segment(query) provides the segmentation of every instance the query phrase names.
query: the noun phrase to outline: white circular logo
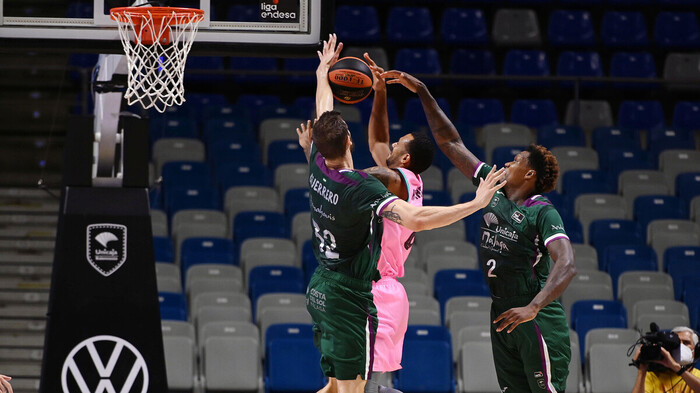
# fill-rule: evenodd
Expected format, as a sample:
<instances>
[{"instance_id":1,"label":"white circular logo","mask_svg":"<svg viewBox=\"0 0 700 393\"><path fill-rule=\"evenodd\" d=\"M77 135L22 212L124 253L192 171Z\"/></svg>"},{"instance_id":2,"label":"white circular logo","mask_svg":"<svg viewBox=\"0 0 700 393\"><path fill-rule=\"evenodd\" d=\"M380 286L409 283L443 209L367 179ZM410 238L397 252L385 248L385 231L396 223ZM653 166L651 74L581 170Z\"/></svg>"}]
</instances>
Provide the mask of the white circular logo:
<instances>
[{"instance_id":1,"label":"white circular logo","mask_svg":"<svg viewBox=\"0 0 700 393\"><path fill-rule=\"evenodd\" d=\"M64 393L114 393L118 392L127 393L146 393L149 385L149 377L147 365L139 351L129 342L119 337L108 335L101 335L86 339L74 347L68 355L62 367L61 384Z\"/></svg>"}]
</instances>

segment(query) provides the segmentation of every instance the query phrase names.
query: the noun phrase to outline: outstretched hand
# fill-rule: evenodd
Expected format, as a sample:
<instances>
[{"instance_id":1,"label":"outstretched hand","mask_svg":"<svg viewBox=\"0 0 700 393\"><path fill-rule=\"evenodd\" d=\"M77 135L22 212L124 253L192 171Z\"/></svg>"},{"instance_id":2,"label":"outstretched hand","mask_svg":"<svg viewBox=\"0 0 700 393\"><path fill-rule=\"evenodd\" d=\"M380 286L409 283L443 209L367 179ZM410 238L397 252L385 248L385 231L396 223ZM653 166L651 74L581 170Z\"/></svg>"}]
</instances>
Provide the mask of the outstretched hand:
<instances>
[{"instance_id":1,"label":"outstretched hand","mask_svg":"<svg viewBox=\"0 0 700 393\"><path fill-rule=\"evenodd\" d=\"M0 393L13 393L13 389L9 381L13 378L0 374Z\"/></svg>"},{"instance_id":2,"label":"outstretched hand","mask_svg":"<svg viewBox=\"0 0 700 393\"><path fill-rule=\"evenodd\" d=\"M311 136L312 124L311 120L307 120L306 124L301 122L300 127L296 128L296 131L298 136L299 144L305 151L310 148L311 142Z\"/></svg>"},{"instance_id":3,"label":"outstretched hand","mask_svg":"<svg viewBox=\"0 0 700 393\"><path fill-rule=\"evenodd\" d=\"M364 57L367 62L370 69L373 75L373 90L377 91L378 90L386 90L386 82L381 76L384 71L383 67L379 67L369 55L368 53L364 53Z\"/></svg>"},{"instance_id":4,"label":"outstretched hand","mask_svg":"<svg viewBox=\"0 0 700 393\"><path fill-rule=\"evenodd\" d=\"M500 189L506 184L506 180L503 180L505 175L504 168L498 169L497 171L495 165L486 177L482 180L477 189L474 201L480 209L486 207L489 203L495 192Z\"/></svg>"},{"instance_id":5,"label":"outstretched hand","mask_svg":"<svg viewBox=\"0 0 700 393\"><path fill-rule=\"evenodd\" d=\"M317 51L318 56L320 61L319 65L317 69L317 75L320 73L327 74L329 69L338 59L343 46L342 42L337 43L337 38L336 34L330 34L328 40L323 40L323 46L322 51Z\"/></svg>"},{"instance_id":6,"label":"outstretched hand","mask_svg":"<svg viewBox=\"0 0 700 393\"><path fill-rule=\"evenodd\" d=\"M382 73L381 76L386 82L388 84L401 84L412 92L417 93L418 89L425 86L423 82L409 74L401 71L395 70L391 70Z\"/></svg>"}]
</instances>

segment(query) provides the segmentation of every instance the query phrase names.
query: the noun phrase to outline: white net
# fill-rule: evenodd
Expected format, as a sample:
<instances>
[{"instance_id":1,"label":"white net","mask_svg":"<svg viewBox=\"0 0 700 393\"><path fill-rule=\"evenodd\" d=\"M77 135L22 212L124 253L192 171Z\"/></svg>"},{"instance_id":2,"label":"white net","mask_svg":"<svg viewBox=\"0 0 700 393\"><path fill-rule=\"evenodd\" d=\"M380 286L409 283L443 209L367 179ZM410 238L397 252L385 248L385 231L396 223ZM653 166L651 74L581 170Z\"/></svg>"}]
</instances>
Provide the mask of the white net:
<instances>
[{"instance_id":1,"label":"white net","mask_svg":"<svg viewBox=\"0 0 700 393\"><path fill-rule=\"evenodd\" d=\"M165 7L125 7L111 10L112 19L116 20L128 63L128 84L125 96L130 106L138 102L146 109L153 108L162 113L168 107L176 104L181 105L184 101L184 72L187 56L191 48L199 23L203 18L202 10Z\"/></svg>"}]
</instances>

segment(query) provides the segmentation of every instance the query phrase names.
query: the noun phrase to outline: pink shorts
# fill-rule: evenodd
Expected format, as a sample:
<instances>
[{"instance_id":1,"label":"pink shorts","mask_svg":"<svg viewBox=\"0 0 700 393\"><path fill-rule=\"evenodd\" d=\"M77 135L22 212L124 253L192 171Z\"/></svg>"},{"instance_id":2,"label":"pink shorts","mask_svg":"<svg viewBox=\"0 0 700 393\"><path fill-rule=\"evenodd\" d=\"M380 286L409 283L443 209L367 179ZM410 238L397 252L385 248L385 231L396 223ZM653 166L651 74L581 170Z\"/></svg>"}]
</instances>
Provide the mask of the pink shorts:
<instances>
[{"instance_id":1,"label":"pink shorts","mask_svg":"<svg viewBox=\"0 0 700 393\"><path fill-rule=\"evenodd\" d=\"M404 337L407 329L409 310L409 304L406 292L402 284L392 277L386 277L374 283L372 291L379 321L375 343L373 372L389 372L401 369L401 361Z\"/></svg>"}]
</instances>

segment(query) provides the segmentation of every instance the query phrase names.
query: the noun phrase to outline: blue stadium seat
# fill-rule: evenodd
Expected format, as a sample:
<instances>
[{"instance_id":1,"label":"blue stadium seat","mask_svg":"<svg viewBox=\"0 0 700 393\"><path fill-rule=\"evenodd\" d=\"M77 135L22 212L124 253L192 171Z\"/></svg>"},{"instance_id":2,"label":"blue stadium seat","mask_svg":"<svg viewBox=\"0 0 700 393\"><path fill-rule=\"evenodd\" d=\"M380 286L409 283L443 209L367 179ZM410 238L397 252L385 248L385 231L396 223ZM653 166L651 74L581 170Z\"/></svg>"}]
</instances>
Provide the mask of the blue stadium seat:
<instances>
[{"instance_id":1,"label":"blue stadium seat","mask_svg":"<svg viewBox=\"0 0 700 393\"><path fill-rule=\"evenodd\" d=\"M246 71L250 72L259 71L277 71L278 69L277 58L269 57L232 57L230 60L229 69L237 71ZM234 75L233 79L235 83L250 85L266 84L267 85L279 83L281 79L279 75L266 75L244 74L240 74Z\"/></svg>"},{"instance_id":2,"label":"blue stadium seat","mask_svg":"<svg viewBox=\"0 0 700 393\"><path fill-rule=\"evenodd\" d=\"M409 49L405 48L397 51L394 64L394 68L404 71L410 74L433 74L437 75L441 73L442 69L438 53L435 49L431 48L417 49ZM436 86L441 80L427 77L421 80L429 86Z\"/></svg>"},{"instance_id":3,"label":"blue stadium seat","mask_svg":"<svg viewBox=\"0 0 700 393\"><path fill-rule=\"evenodd\" d=\"M258 108L256 115L259 120L262 121L273 118L303 118L308 114L304 113L301 113L300 109L294 105L280 104L272 104L268 105L264 105Z\"/></svg>"},{"instance_id":4,"label":"blue stadium seat","mask_svg":"<svg viewBox=\"0 0 700 393\"><path fill-rule=\"evenodd\" d=\"M501 123L505 121L504 111L500 99L479 99L465 98L460 100L457 119L462 123L470 127L481 127L486 124L493 123Z\"/></svg>"},{"instance_id":5,"label":"blue stadium seat","mask_svg":"<svg viewBox=\"0 0 700 393\"><path fill-rule=\"evenodd\" d=\"M318 262L314 254L311 239L305 241L302 247L302 252L301 256L302 260L302 268L304 272L305 286L307 288L311 277L318 266Z\"/></svg>"},{"instance_id":6,"label":"blue stadium seat","mask_svg":"<svg viewBox=\"0 0 700 393\"><path fill-rule=\"evenodd\" d=\"M288 227L289 233L291 233L291 225L293 217L298 213L308 211L310 210L310 199L308 186L304 188L294 188L287 190L284 196L284 210L289 224Z\"/></svg>"},{"instance_id":7,"label":"blue stadium seat","mask_svg":"<svg viewBox=\"0 0 700 393\"><path fill-rule=\"evenodd\" d=\"M503 75L518 76L550 76L550 68L547 56L544 51L534 50L509 50L506 54L503 70ZM530 81L511 81L507 84L514 87L546 87L550 85L550 82Z\"/></svg>"},{"instance_id":8,"label":"blue stadium seat","mask_svg":"<svg viewBox=\"0 0 700 393\"><path fill-rule=\"evenodd\" d=\"M687 130L696 130L700 121L700 102L698 101L690 102L692 101L678 101L674 108L672 124L676 129Z\"/></svg>"},{"instance_id":9,"label":"blue stadium seat","mask_svg":"<svg viewBox=\"0 0 700 393\"><path fill-rule=\"evenodd\" d=\"M405 101L404 114L403 120L410 122L417 126L428 126L427 119L420 99L416 97L412 97ZM449 102L446 98L435 98L439 106L447 116L449 118L451 118L451 112Z\"/></svg>"},{"instance_id":10,"label":"blue stadium seat","mask_svg":"<svg viewBox=\"0 0 700 393\"><path fill-rule=\"evenodd\" d=\"M265 388L265 393L313 392L321 389L325 384L325 378L319 366L320 360L320 353L314 345L312 325L303 324L274 324L269 327L265 336L265 374L264 378Z\"/></svg>"},{"instance_id":11,"label":"blue stadium seat","mask_svg":"<svg viewBox=\"0 0 700 393\"><path fill-rule=\"evenodd\" d=\"M679 174L676 178L676 194L681 201L683 207L688 211L690 210L690 203L692 199L700 194L700 171L696 172L688 172Z\"/></svg>"},{"instance_id":12,"label":"blue stadium seat","mask_svg":"<svg viewBox=\"0 0 700 393\"><path fill-rule=\"evenodd\" d=\"M518 99L513 102L510 119L511 122L525 125L537 129L541 127L555 126L559 124L556 108L553 101L549 99L534 99L530 100L522 99Z\"/></svg>"},{"instance_id":13,"label":"blue stadium seat","mask_svg":"<svg viewBox=\"0 0 700 393\"><path fill-rule=\"evenodd\" d=\"M444 321L444 308L448 299L455 296L490 296L488 287L484 281L483 274L480 270L462 269L446 269L436 272L434 279L434 297L439 301L441 308L441 315Z\"/></svg>"},{"instance_id":14,"label":"blue stadium seat","mask_svg":"<svg viewBox=\"0 0 700 393\"><path fill-rule=\"evenodd\" d=\"M224 61L222 56L188 56L186 62L186 68L188 71L186 78L188 82L207 83L220 83L226 81L226 76L222 74L197 73L196 70L211 71L224 71Z\"/></svg>"},{"instance_id":15,"label":"blue stadium seat","mask_svg":"<svg viewBox=\"0 0 700 393\"><path fill-rule=\"evenodd\" d=\"M608 172L600 170L567 170L562 177L562 193L564 197L564 202L570 211L574 211L574 206L575 200L579 195L589 193L616 193L617 189L613 189L608 178Z\"/></svg>"},{"instance_id":16,"label":"blue stadium seat","mask_svg":"<svg viewBox=\"0 0 700 393\"><path fill-rule=\"evenodd\" d=\"M316 58L311 57L311 58L285 58L283 68L286 71L297 71L310 73L307 75L290 75L286 77L287 82L293 84L310 86L315 85L316 79L314 72L318 66L319 60ZM308 112L305 112L303 118L307 116Z\"/></svg>"},{"instance_id":17,"label":"blue stadium seat","mask_svg":"<svg viewBox=\"0 0 700 393\"><path fill-rule=\"evenodd\" d=\"M452 348L450 333L447 328L439 326L426 326L417 325L408 327L404 340L402 363L402 368L395 372L394 383L395 388L408 393L446 393L453 392L455 388L455 383L453 375Z\"/></svg>"},{"instance_id":18,"label":"blue stadium seat","mask_svg":"<svg viewBox=\"0 0 700 393\"><path fill-rule=\"evenodd\" d=\"M389 41L393 43L404 44L431 44L434 40L434 32L430 10L428 7L414 7L396 6L389 9L389 14L386 26L386 33ZM404 69L397 67L397 69Z\"/></svg>"},{"instance_id":19,"label":"blue stadium seat","mask_svg":"<svg viewBox=\"0 0 700 393\"><path fill-rule=\"evenodd\" d=\"M235 4L229 6L227 13L226 21L235 22L260 22L260 10L258 6L254 5L243 5Z\"/></svg>"},{"instance_id":20,"label":"blue stadium seat","mask_svg":"<svg viewBox=\"0 0 700 393\"><path fill-rule=\"evenodd\" d=\"M643 195L635 198L634 203L634 218L639 224L640 228L646 229L649 222L653 220L662 219L687 219L688 213L684 208L680 199L676 197L667 195Z\"/></svg>"},{"instance_id":21,"label":"blue stadium seat","mask_svg":"<svg viewBox=\"0 0 700 393\"><path fill-rule=\"evenodd\" d=\"M247 278L249 296L251 300L251 304L257 304L257 299L262 295L268 293L304 293L305 288L303 274L301 268L289 266L276 266L267 265L254 267Z\"/></svg>"},{"instance_id":22,"label":"blue stadium seat","mask_svg":"<svg viewBox=\"0 0 700 393\"><path fill-rule=\"evenodd\" d=\"M306 114L303 118L311 118L315 109L315 96L300 96L294 99L293 104L299 108L301 112ZM360 102L368 101L364 100Z\"/></svg>"},{"instance_id":23,"label":"blue stadium seat","mask_svg":"<svg viewBox=\"0 0 700 393\"><path fill-rule=\"evenodd\" d=\"M156 186L149 188L148 193L149 201L149 205L151 209L164 210L163 199L163 194L162 187Z\"/></svg>"},{"instance_id":24,"label":"blue stadium seat","mask_svg":"<svg viewBox=\"0 0 700 393\"><path fill-rule=\"evenodd\" d=\"M216 180L223 192L229 188L235 186L272 186L272 178L271 173L268 168L263 165L260 161L249 161L247 162L226 162L216 168Z\"/></svg>"},{"instance_id":25,"label":"blue stadium seat","mask_svg":"<svg viewBox=\"0 0 700 393\"><path fill-rule=\"evenodd\" d=\"M609 153L612 149L634 149L641 150L641 141L639 137L639 133L634 130L615 127L599 127L593 130L592 139L592 147L598 152L601 169L608 169Z\"/></svg>"},{"instance_id":26,"label":"blue stadium seat","mask_svg":"<svg viewBox=\"0 0 700 393\"><path fill-rule=\"evenodd\" d=\"M448 7L443 11L441 25L441 38L443 43L459 45L487 45L489 38L486 17L483 11L479 9L472 9Z\"/></svg>"},{"instance_id":27,"label":"blue stadium seat","mask_svg":"<svg viewBox=\"0 0 700 393\"><path fill-rule=\"evenodd\" d=\"M306 157L303 150L299 145L297 140L293 140L279 140L271 142L268 146L268 166L272 172L280 165L290 163L306 163Z\"/></svg>"},{"instance_id":28,"label":"blue stadium seat","mask_svg":"<svg viewBox=\"0 0 700 393\"><path fill-rule=\"evenodd\" d=\"M686 285L684 289L683 296L684 301L687 306L689 310L690 324L696 331L700 329L700 280L694 279L692 281L694 285Z\"/></svg>"},{"instance_id":29,"label":"blue stadium seat","mask_svg":"<svg viewBox=\"0 0 700 393\"><path fill-rule=\"evenodd\" d=\"M373 96L366 99L353 105L360 110L362 117L362 124L368 124L369 122L374 101L374 97ZM391 97L387 97L387 110L390 123L395 123L399 121L398 108L395 100Z\"/></svg>"},{"instance_id":30,"label":"blue stadium seat","mask_svg":"<svg viewBox=\"0 0 700 393\"><path fill-rule=\"evenodd\" d=\"M513 161L515 155L521 152L527 148L527 146L499 146L501 147L494 148L492 154L492 164L497 166L499 168L503 168L506 163Z\"/></svg>"},{"instance_id":31,"label":"blue stadium seat","mask_svg":"<svg viewBox=\"0 0 700 393\"><path fill-rule=\"evenodd\" d=\"M153 238L153 244L155 260L157 262L166 262L173 263L175 259L174 256L174 249L172 241L169 237L155 236Z\"/></svg>"},{"instance_id":32,"label":"blue stadium seat","mask_svg":"<svg viewBox=\"0 0 700 393\"><path fill-rule=\"evenodd\" d=\"M541 194L545 197L556 207L559 212L561 216L566 215L571 215L570 210L566 207L564 203L564 199L563 195L555 191L550 191L552 192Z\"/></svg>"},{"instance_id":33,"label":"blue stadium seat","mask_svg":"<svg viewBox=\"0 0 700 393\"><path fill-rule=\"evenodd\" d=\"M664 253L664 270L673 278L674 292L675 300L681 300L683 294L684 282L686 278L695 277L700 276L700 246L673 246L666 249Z\"/></svg>"},{"instance_id":34,"label":"blue stadium seat","mask_svg":"<svg viewBox=\"0 0 700 393\"><path fill-rule=\"evenodd\" d=\"M586 333L592 329L599 328L627 328L627 311L622 303L612 300L580 300L573 303L571 311L570 322L571 328L577 332L579 339L579 345L581 352L581 359L585 359L585 341Z\"/></svg>"},{"instance_id":35,"label":"blue stadium seat","mask_svg":"<svg viewBox=\"0 0 700 393\"><path fill-rule=\"evenodd\" d=\"M638 169L642 170L649 169L656 169L656 165L654 165L650 156L647 151L642 150L638 148L613 148L608 151L607 163L607 167L601 166L601 169L609 171L609 178L612 189L617 189L617 183L620 173L626 170Z\"/></svg>"},{"instance_id":36,"label":"blue stadium seat","mask_svg":"<svg viewBox=\"0 0 700 393\"><path fill-rule=\"evenodd\" d=\"M557 125L553 126L540 127L537 132L538 144L542 145L550 149L559 146L573 146L586 147L586 136L582 128L578 126L568 125Z\"/></svg>"},{"instance_id":37,"label":"blue stadium seat","mask_svg":"<svg viewBox=\"0 0 700 393\"><path fill-rule=\"evenodd\" d=\"M180 118L154 117L149 120L149 138L152 146L159 138L199 138L199 131L196 122L193 118Z\"/></svg>"},{"instance_id":38,"label":"blue stadium seat","mask_svg":"<svg viewBox=\"0 0 700 393\"><path fill-rule=\"evenodd\" d=\"M591 16L588 11L576 10L556 10L550 13L548 28L548 37L550 44L558 46L591 46L595 44L595 34Z\"/></svg>"},{"instance_id":39,"label":"blue stadium seat","mask_svg":"<svg viewBox=\"0 0 700 393\"><path fill-rule=\"evenodd\" d=\"M617 296L617 282L620 275L627 271L658 271L657 255L653 248L645 245L609 245L605 250L603 260L603 265L600 270L606 270L611 276L614 296Z\"/></svg>"},{"instance_id":40,"label":"blue stadium seat","mask_svg":"<svg viewBox=\"0 0 700 393\"><path fill-rule=\"evenodd\" d=\"M660 101L632 101L629 100L621 102L618 112L618 127L636 130L650 130L663 129L665 126L665 117Z\"/></svg>"},{"instance_id":41,"label":"blue stadium seat","mask_svg":"<svg viewBox=\"0 0 700 393\"><path fill-rule=\"evenodd\" d=\"M449 193L443 191L423 190L423 206L448 206L453 204Z\"/></svg>"},{"instance_id":42,"label":"blue stadium seat","mask_svg":"<svg viewBox=\"0 0 700 393\"><path fill-rule=\"evenodd\" d=\"M187 321L188 317L187 310L187 302L184 294L180 293L163 292L159 292L158 295L160 308L161 320L170 320Z\"/></svg>"},{"instance_id":43,"label":"blue stadium seat","mask_svg":"<svg viewBox=\"0 0 700 393\"><path fill-rule=\"evenodd\" d=\"M223 94L211 93L186 93L185 95L186 101L184 105L193 108L194 113L201 112L205 108L211 105L225 105L228 103L226 98Z\"/></svg>"},{"instance_id":44,"label":"blue stadium seat","mask_svg":"<svg viewBox=\"0 0 700 393\"><path fill-rule=\"evenodd\" d=\"M184 279L188 269L195 264L206 263L233 265L237 265L236 251L233 243L230 239L207 237L191 237L182 241L180 252L180 267Z\"/></svg>"},{"instance_id":45,"label":"blue stadium seat","mask_svg":"<svg viewBox=\"0 0 700 393\"><path fill-rule=\"evenodd\" d=\"M660 153L665 150L672 149L688 149L692 150L696 148L696 144L694 136L686 130L662 129L656 129L647 133L649 150L649 157L652 162L657 163Z\"/></svg>"},{"instance_id":46,"label":"blue stadium seat","mask_svg":"<svg viewBox=\"0 0 700 393\"><path fill-rule=\"evenodd\" d=\"M617 52L612 55L609 77L626 78L647 78L652 79L657 77L656 67L653 56L647 52ZM638 83L616 82L612 85L617 88L641 88L648 89L657 85L650 83Z\"/></svg>"},{"instance_id":47,"label":"blue stadium seat","mask_svg":"<svg viewBox=\"0 0 700 393\"><path fill-rule=\"evenodd\" d=\"M480 75L496 75L495 63L492 52L488 50L469 50L460 48L453 51L450 58L450 67L449 72L453 74ZM487 85L492 82L481 80L454 80L450 82L460 85Z\"/></svg>"},{"instance_id":48,"label":"blue stadium seat","mask_svg":"<svg viewBox=\"0 0 700 393\"><path fill-rule=\"evenodd\" d=\"M240 94L236 103L236 104L243 107L249 113L250 119L254 126L254 128L258 126L261 119L257 116L260 108L269 105L277 105L281 103L280 97L276 95L264 94Z\"/></svg>"},{"instance_id":49,"label":"blue stadium seat","mask_svg":"<svg viewBox=\"0 0 700 393\"><path fill-rule=\"evenodd\" d=\"M209 186L200 186L192 187L174 186L168 188L164 196L165 208L171 218L177 211L187 209L212 209L217 210L221 208L221 204L220 195L217 188Z\"/></svg>"},{"instance_id":50,"label":"blue stadium seat","mask_svg":"<svg viewBox=\"0 0 700 393\"><path fill-rule=\"evenodd\" d=\"M203 162L183 161L171 161L164 164L161 172L163 180L164 193L167 195L170 189L174 187L206 187L212 185L211 170L208 164Z\"/></svg>"},{"instance_id":51,"label":"blue stadium seat","mask_svg":"<svg viewBox=\"0 0 700 393\"><path fill-rule=\"evenodd\" d=\"M697 48L700 44L700 29L695 12L674 12L664 11L658 13L655 21L654 32L654 40L657 45L666 48L680 48L684 49Z\"/></svg>"},{"instance_id":52,"label":"blue stadium seat","mask_svg":"<svg viewBox=\"0 0 700 393\"><path fill-rule=\"evenodd\" d=\"M381 30L376 7L369 5L364 6L360 5L341 5L336 8L335 30L340 42L351 44L375 44L379 42L381 38ZM318 59L314 59L317 64Z\"/></svg>"},{"instance_id":53,"label":"blue stadium seat","mask_svg":"<svg viewBox=\"0 0 700 393\"><path fill-rule=\"evenodd\" d=\"M575 243L580 244L584 243L583 227L580 221L576 217L572 215L562 214L561 216L567 236L569 237L571 243Z\"/></svg>"},{"instance_id":54,"label":"blue stadium seat","mask_svg":"<svg viewBox=\"0 0 700 393\"><path fill-rule=\"evenodd\" d=\"M648 45L648 38L646 24L643 14L637 11L606 11L603 16L601 28L601 39L604 46L609 47L621 48L644 47Z\"/></svg>"},{"instance_id":55,"label":"blue stadium seat","mask_svg":"<svg viewBox=\"0 0 700 393\"><path fill-rule=\"evenodd\" d=\"M251 137L246 135L242 137L231 136L227 137L222 137L207 146L207 156L211 166L215 173L226 163L237 163L242 165L246 165L250 163L261 163L261 155L258 143Z\"/></svg>"},{"instance_id":56,"label":"blue stadium seat","mask_svg":"<svg viewBox=\"0 0 700 393\"><path fill-rule=\"evenodd\" d=\"M600 57L597 52L582 52L564 51L559 56L557 66L557 75L569 77L603 77L603 72ZM602 86L603 82L587 81L581 81L579 85L585 88L593 88ZM560 83L562 87L572 87L575 82L564 81Z\"/></svg>"},{"instance_id":57,"label":"blue stadium seat","mask_svg":"<svg viewBox=\"0 0 700 393\"><path fill-rule=\"evenodd\" d=\"M240 245L248 238L261 237L283 238L288 236L287 231L286 219L282 213L263 211L244 211L239 213L234 217L233 238L236 248L240 249Z\"/></svg>"},{"instance_id":58,"label":"blue stadium seat","mask_svg":"<svg viewBox=\"0 0 700 393\"><path fill-rule=\"evenodd\" d=\"M607 247L613 245L644 245L646 236L642 236L641 231L637 222L632 220L618 219L598 219L591 222L589 226L589 244L594 247L599 257L599 268L603 267L603 259Z\"/></svg>"},{"instance_id":59,"label":"blue stadium seat","mask_svg":"<svg viewBox=\"0 0 700 393\"><path fill-rule=\"evenodd\" d=\"M249 119L233 115L228 116L217 116L211 117L206 120L202 129L202 138L205 143L210 149L218 144L220 140L231 138L240 138L247 137L253 140L255 135L252 123Z\"/></svg>"}]
</instances>

